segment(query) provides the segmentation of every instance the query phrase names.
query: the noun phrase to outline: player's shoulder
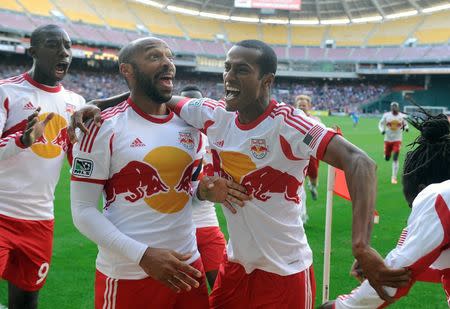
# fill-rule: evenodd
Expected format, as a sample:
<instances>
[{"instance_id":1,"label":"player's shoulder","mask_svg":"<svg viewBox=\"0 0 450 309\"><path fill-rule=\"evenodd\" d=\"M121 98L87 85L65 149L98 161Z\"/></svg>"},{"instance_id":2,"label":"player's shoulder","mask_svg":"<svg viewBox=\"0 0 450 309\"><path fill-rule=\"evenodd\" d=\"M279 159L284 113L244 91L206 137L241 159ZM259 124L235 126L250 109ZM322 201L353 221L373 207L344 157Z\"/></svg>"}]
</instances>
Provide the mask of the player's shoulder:
<instances>
[{"instance_id":1,"label":"player's shoulder","mask_svg":"<svg viewBox=\"0 0 450 309\"><path fill-rule=\"evenodd\" d=\"M413 209L419 207L423 207L427 206L434 207L436 200L439 196L444 200L448 207L450 207L450 180L447 180L440 183L431 184L424 189L418 194L413 203Z\"/></svg>"},{"instance_id":2,"label":"player's shoulder","mask_svg":"<svg viewBox=\"0 0 450 309\"><path fill-rule=\"evenodd\" d=\"M283 124L282 128L289 130L295 130L304 133L319 123L319 122L312 118L307 116L303 111L294 107L290 105L282 104L274 102L274 105L269 116L279 121Z\"/></svg>"},{"instance_id":3,"label":"player's shoulder","mask_svg":"<svg viewBox=\"0 0 450 309\"><path fill-rule=\"evenodd\" d=\"M101 112L101 116L103 124L104 123L113 123L117 121L117 119L122 118L127 110L131 108L131 106L128 101L129 100L125 100L115 106L108 108Z\"/></svg>"},{"instance_id":4,"label":"player's shoulder","mask_svg":"<svg viewBox=\"0 0 450 309\"><path fill-rule=\"evenodd\" d=\"M77 106L80 105L84 105L86 101L85 101L84 97L79 94L67 89L64 86L63 89L65 96L69 102L68 103L76 104Z\"/></svg>"},{"instance_id":5,"label":"player's shoulder","mask_svg":"<svg viewBox=\"0 0 450 309\"><path fill-rule=\"evenodd\" d=\"M11 77L4 79L0 79L0 90L5 91L16 88L22 86L24 81L25 81L25 78L23 74L22 74L20 75L19 75Z\"/></svg>"},{"instance_id":6,"label":"player's shoulder","mask_svg":"<svg viewBox=\"0 0 450 309\"><path fill-rule=\"evenodd\" d=\"M222 100L216 100L209 98L193 98L186 101L186 104L191 107L198 107L202 106L214 110L218 108L221 109L225 110L225 102Z\"/></svg>"}]
</instances>

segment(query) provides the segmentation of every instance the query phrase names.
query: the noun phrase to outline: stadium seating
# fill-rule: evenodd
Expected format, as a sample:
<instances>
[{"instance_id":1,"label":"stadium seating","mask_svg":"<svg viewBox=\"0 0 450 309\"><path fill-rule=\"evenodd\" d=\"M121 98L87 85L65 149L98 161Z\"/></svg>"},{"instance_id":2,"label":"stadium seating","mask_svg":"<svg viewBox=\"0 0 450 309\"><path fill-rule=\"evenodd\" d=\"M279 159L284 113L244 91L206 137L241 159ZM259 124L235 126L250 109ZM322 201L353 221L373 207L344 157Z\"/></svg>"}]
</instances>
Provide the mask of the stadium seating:
<instances>
[{"instance_id":1,"label":"stadium seating","mask_svg":"<svg viewBox=\"0 0 450 309\"><path fill-rule=\"evenodd\" d=\"M229 22L225 22L223 25L226 31L228 40L231 42L236 42L247 39L261 39L261 34L259 30L259 25L255 24L237 23Z\"/></svg>"},{"instance_id":2,"label":"stadium seating","mask_svg":"<svg viewBox=\"0 0 450 309\"><path fill-rule=\"evenodd\" d=\"M0 11L0 21L1 19L0 28L1 28L5 30L18 31L31 32L35 27L27 16L23 14L20 14L12 13L4 11Z\"/></svg>"},{"instance_id":3,"label":"stadium seating","mask_svg":"<svg viewBox=\"0 0 450 309\"><path fill-rule=\"evenodd\" d=\"M50 16L50 11L55 7L47 0L41 0L37 1L33 0L20 0L20 2L26 10L36 15L49 16Z\"/></svg>"},{"instance_id":4,"label":"stadium seating","mask_svg":"<svg viewBox=\"0 0 450 309\"><path fill-rule=\"evenodd\" d=\"M75 22L82 22L90 24L99 25L105 25L104 21L100 18L92 8L83 1L76 1L56 0L52 0L55 4L62 13L71 20Z\"/></svg>"},{"instance_id":5,"label":"stadium seating","mask_svg":"<svg viewBox=\"0 0 450 309\"><path fill-rule=\"evenodd\" d=\"M224 30L219 22L211 19L200 18L198 17L193 17L180 14L175 14L175 17L179 24L182 29L185 30L189 37L195 39L214 40L216 34L223 34Z\"/></svg>"},{"instance_id":6,"label":"stadium seating","mask_svg":"<svg viewBox=\"0 0 450 309\"><path fill-rule=\"evenodd\" d=\"M291 26L291 45L308 46L320 46L324 38L325 31L326 27L322 26Z\"/></svg>"},{"instance_id":7,"label":"stadium seating","mask_svg":"<svg viewBox=\"0 0 450 309\"><path fill-rule=\"evenodd\" d=\"M339 25L329 27L329 31L327 35L327 39L334 39L336 46L361 46L365 45L365 41L370 33L377 24L371 23L365 24Z\"/></svg>"},{"instance_id":8,"label":"stadium seating","mask_svg":"<svg viewBox=\"0 0 450 309\"><path fill-rule=\"evenodd\" d=\"M270 44L281 45L288 45L288 26L284 25L265 25L261 27L262 35L262 40Z\"/></svg>"},{"instance_id":9,"label":"stadium seating","mask_svg":"<svg viewBox=\"0 0 450 309\"><path fill-rule=\"evenodd\" d=\"M5 10L21 12L23 11L23 8L14 0L3 0L1 1L0 2L0 9L5 9Z\"/></svg>"},{"instance_id":10,"label":"stadium seating","mask_svg":"<svg viewBox=\"0 0 450 309\"><path fill-rule=\"evenodd\" d=\"M377 23L376 27L370 37L368 41L368 46L379 46L400 45L404 43L409 36L413 33L414 29L423 18L424 17L419 16L416 16L407 18L395 20L388 20L381 23Z\"/></svg>"},{"instance_id":11,"label":"stadium seating","mask_svg":"<svg viewBox=\"0 0 450 309\"><path fill-rule=\"evenodd\" d=\"M114 28L120 28L130 30L136 30L136 17L132 15L132 14L128 8L125 1L119 0L89 0L92 7L107 23L110 26Z\"/></svg>"},{"instance_id":12,"label":"stadium seating","mask_svg":"<svg viewBox=\"0 0 450 309\"><path fill-rule=\"evenodd\" d=\"M179 37L184 37L185 35L181 29L179 28L173 15L162 11L158 9L149 7L138 3L129 2L128 5L132 13L137 16L152 33L160 35L165 35Z\"/></svg>"},{"instance_id":13,"label":"stadium seating","mask_svg":"<svg viewBox=\"0 0 450 309\"><path fill-rule=\"evenodd\" d=\"M435 13L436 14L426 16L425 20L421 26L418 29L415 34L415 36L418 40L420 44L427 44L448 43L450 39L450 11L443 11L445 12Z\"/></svg>"}]
</instances>

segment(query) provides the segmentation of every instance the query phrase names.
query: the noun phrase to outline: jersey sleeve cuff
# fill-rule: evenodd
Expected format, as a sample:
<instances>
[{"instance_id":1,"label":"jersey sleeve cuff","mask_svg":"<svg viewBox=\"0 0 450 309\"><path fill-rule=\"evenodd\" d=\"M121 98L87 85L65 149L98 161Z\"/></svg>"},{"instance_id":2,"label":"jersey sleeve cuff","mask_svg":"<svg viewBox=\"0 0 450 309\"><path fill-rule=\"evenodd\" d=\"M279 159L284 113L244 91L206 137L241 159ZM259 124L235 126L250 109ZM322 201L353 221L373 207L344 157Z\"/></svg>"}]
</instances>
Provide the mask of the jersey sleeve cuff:
<instances>
[{"instance_id":1,"label":"jersey sleeve cuff","mask_svg":"<svg viewBox=\"0 0 450 309\"><path fill-rule=\"evenodd\" d=\"M321 143L320 143L316 153L316 158L321 161L325 153L325 151L329 143L334 136L339 133L329 130L328 129L324 137L322 138Z\"/></svg>"},{"instance_id":2,"label":"jersey sleeve cuff","mask_svg":"<svg viewBox=\"0 0 450 309\"><path fill-rule=\"evenodd\" d=\"M183 99L177 103L174 109L174 112L178 115L176 116L180 116L181 110L184 105L189 101L192 99L190 98L186 98L184 99Z\"/></svg>"},{"instance_id":3,"label":"jersey sleeve cuff","mask_svg":"<svg viewBox=\"0 0 450 309\"><path fill-rule=\"evenodd\" d=\"M15 142L16 146L17 146L22 149L26 149L27 147L23 144L21 139L22 135L18 136L15 137Z\"/></svg>"},{"instance_id":4,"label":"jersey sleeve cuff","mask_svg":"<svg viewBox=\"0 0 450 309\"><path fill-rule=\"evenodd\" d=\"M99 179L85 178L77 177L72 175L71 177L71 181L75 181L87 183L91 183L95 184L104 185L106 184L106 180Z\"/></svg>"}]
</instances>

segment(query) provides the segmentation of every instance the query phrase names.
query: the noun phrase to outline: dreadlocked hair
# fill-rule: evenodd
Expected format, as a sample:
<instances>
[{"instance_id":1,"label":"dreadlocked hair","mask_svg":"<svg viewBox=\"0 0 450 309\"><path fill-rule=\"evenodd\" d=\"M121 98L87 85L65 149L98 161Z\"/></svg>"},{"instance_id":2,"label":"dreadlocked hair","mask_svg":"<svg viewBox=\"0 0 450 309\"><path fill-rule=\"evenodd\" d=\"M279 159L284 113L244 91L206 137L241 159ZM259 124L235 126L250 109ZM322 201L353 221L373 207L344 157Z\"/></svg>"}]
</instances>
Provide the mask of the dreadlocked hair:
<instances>
[{"instance_id":1,"label":"dreadlocked hair","mask_svg":"<svg viewBox=\"0 0 450 309\"><path fill-rule=\"evenodd\" d=\"M413 143L409 144L412 149L406 155L403 173L403 183L405 196L409 196L415 198L424 186L427 186L433 183L438 183L450 179L450 122L446 115L442 114L434 116L430 114L419 106L420 110L419 114L415 116L411 116L407 119L410 124L420 131L420 134Z\"/></svg>"}]
</instances>

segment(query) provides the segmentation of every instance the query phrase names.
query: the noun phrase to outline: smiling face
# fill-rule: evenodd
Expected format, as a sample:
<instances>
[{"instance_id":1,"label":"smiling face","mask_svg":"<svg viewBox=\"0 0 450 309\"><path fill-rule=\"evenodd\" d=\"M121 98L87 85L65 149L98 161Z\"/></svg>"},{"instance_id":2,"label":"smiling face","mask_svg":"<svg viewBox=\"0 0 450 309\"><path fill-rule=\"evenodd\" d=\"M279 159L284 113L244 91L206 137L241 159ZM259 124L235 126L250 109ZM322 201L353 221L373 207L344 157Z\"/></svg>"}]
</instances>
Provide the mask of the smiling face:
<instances>
[{"instance_id":1,"label":"smiling face","mask_svg":"<svg viewBox=\"0 0 450 309\"><path fill-rule=\"evenodd\" d=\"M130 85L130 89L144 93L154 102L160 104L167 102L172 97L173 87L173 81L176 71L174 63L174 57L169 47L164 41L154 38L146 38L132 42L130 47L132 55L122 63L120 65L121 72L125 77Z\"/></svg>"},{"instance_id":2,"label":"smiling face","mask_svg":"<svg viewBox=\"0 0 450 309\"><path fill-rule=\"evenodd\" d=\"M308 114L310 109L311 109L311 103L309 97L308 97L304 95L300 95L296 97L295 103L295 107L302 110L305 114Z\"/></svg>"},{"instance_id":3,"label":"smiling face","mask_svg":"<svg viewBox=\"0 0 450 309\"><path fill-rule=\"evenodd\" d=\"M270 86L273 80L273 74L264 74L262 77L259 62L261 55L261 50L236 45L231 48L227 54L223 76L225 95L226 108L230 111L243 110L250 105L254 104L257 100L261 100L263 96L268 96L270 90Z\"/></svg>"},{"instance_id":4,"label":"smiling face","mask_svg":"<svg viewBox=\"0 0 450 309\"><path fill-rule=\"evenodd\" d=\"M66 76L72 59L71 41L67 33L62 28L54 26L41 31L35 38L37 39L32 44L29 51L34 60L34 68L35 74L39 75L42 81L46 84L52 85L62 80Z\"/></svg>"}]
</instances>

